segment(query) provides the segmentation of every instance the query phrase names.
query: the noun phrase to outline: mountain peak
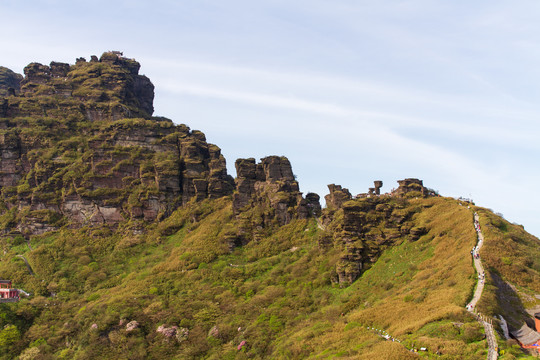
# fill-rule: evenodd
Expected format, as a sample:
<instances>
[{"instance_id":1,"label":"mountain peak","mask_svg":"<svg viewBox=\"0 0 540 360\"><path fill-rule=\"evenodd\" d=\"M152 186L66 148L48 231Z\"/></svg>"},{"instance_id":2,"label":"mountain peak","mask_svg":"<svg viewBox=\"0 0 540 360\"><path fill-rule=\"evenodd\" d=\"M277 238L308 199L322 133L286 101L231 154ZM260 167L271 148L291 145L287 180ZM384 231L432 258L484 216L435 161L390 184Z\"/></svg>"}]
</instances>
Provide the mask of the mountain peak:
<instances>
[{"instance_id":1,"label":"mountain peak","mask_svg":"<svg viewBox=\"0 0 540 360\"><path fill-rule=\"evenodd\" d=\"M150 80L144 75L139 75L140 64L135 60L124 57L122 53L117 51L110 51L102 54L99 59L92 55L90 61L79 57L73 65L54 61L47 65L36 63L31 63L24 68L24 78L20 78L6 71L0 72L0 90L4 89L5 95L11 95L5 100L0 113L0 117L27 116L34 116L63 117L68 113L89 121L115 120L135 117L150 118L153 112L154 87ZM13 88L10 94L8 88Z\"/></svg>"}]
</instances>

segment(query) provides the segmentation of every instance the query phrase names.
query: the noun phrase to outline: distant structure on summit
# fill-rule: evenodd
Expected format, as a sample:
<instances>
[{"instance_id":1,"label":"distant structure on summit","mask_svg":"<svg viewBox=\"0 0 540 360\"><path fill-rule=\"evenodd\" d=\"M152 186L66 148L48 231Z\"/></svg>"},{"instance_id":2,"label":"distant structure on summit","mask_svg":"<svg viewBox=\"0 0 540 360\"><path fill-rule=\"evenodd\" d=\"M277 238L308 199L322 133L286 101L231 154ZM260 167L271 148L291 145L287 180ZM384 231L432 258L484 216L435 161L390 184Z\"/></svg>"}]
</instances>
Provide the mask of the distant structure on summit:
<instances>
[{"instance_id":1,"label":"distant structure on summit","mask_svg":"<svg viewBox=\"0 0 540 360\"><path fill-rule=\"evenodd\" d=\"M375 180L377 181L374 181L374 186L373 188L369 188L368 195L380 195L380 189L383 185L383 181L379 180Z\"/></svg>"},{"instance_id":2,"label":"distant structure on summit","mask_svg":"<svg viewBox=\"0 0 540 360\"><path fill-rule=\"evenodd\" d=\"M413 192L418 192L422 196L438 196L438 193L434 190L429 189L423 186L423 181L415 178L406 178L408 179L399 180L397 181L399 185L397 189L393 189L388 193L383 195L398 196L403 196L408 193ZM383 181L379 180L374 180L374 187L369 188L367 193L362 193L358 194L355 198L367 198L381 195L381 189L383 185Z\"/></svg>"},{"instance_id":3,"label":"distant structure on summit","mask_svg":"<svg viewBox=\"0 0 540 360\"><path fill-rule=\"evenodd\" d=\"M356 198L365 198L373 196L377 196L381 195L380 190L383 185L383 181L379 180L375 180L377 181L374 181L374 187L370 187L368 190L368 193L362 193L357 195Z\"/></svg>"}]
</instances>

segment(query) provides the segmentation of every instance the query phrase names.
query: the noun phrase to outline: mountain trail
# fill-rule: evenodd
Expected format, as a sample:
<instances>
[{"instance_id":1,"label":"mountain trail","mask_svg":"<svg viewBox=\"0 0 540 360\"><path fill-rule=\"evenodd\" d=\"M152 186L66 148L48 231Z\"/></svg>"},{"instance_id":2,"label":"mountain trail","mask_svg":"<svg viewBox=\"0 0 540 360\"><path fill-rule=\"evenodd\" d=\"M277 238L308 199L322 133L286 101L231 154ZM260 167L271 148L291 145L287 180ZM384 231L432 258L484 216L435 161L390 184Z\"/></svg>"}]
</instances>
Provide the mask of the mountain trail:
<instances>
[{"instance_id":1,"label":"mountain trail","mask_svg":"<svg viewBox=\"0 0 540 360\"><path fill-rule=\"evenodd\" d=\"M468 311L476 316L477 320L482 324L485 330L486 337L488 344L488 354L487 359L490 360L498 359L498 345L495 336L491 319L475 312L476 303L480 300L484 288L485 276L484 269L482 265L479 253L484 241L479 222L479 217L477 213L474 213L474 223L478 238L478 244L472 249L471 254L472 255L475 268L478 274L478 279L477 286L472 299L467 306Z\"/></svg>"},{"instance_id":2,"label":"mountain trail","mask_svg":"<svg viewBox=\"0 0 540 360\"><path fill-rule=\"evenodd\" d=\"M30 275L34 276L35 275L33 271L31 266L26 258L22 255L17 255L17 257L21 258L25 263L30 274Z\"/></svg>"}]
</instances>

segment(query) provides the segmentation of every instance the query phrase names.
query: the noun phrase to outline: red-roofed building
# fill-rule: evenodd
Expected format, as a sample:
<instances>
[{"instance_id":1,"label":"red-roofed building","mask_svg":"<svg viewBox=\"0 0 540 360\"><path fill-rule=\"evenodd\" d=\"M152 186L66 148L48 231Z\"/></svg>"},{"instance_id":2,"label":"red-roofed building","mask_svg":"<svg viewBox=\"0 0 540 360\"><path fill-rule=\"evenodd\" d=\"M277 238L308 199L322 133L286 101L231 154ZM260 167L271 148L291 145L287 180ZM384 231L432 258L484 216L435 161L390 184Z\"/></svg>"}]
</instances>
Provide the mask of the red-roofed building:
<instances>
[{"instance_id":1,"label":"red-roofed building","mask_svg":"<svg viewBox=\"0 0 540 360\"><path fill-rule=\"evenodd\" d=\"M536 331L530 328L525 324L519 329L511 332L511 333L518 341L523 348L532 349L540 349L540 313L535 313L535 323Z\"/></svg>"},{"instance_id":2,"label":"red-roofed building","mask_svg":"<svg viewBox=\"0 0 540 360\"><path fill-rule=\"evenodd\" d=\"M20 299L19 290L14 288L12 288L12 284L11 280L0 280L0 302L12 302L17 301Z\"/></svg>"}]
</instances>

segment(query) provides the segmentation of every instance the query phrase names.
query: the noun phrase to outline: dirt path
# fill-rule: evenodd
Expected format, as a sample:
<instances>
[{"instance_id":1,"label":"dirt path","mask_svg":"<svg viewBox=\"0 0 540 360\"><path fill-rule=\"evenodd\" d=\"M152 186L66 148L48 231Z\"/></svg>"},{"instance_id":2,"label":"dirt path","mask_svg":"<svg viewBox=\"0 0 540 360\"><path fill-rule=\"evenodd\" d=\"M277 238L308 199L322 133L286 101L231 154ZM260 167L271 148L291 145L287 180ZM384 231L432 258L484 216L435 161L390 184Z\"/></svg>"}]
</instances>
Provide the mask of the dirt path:
<instances>
[{"instance_id":1,"label":"dirt path","mask_svg":"<svg viewBox=\"0 0 540 360\"><path fill-rule=\"evenodd\" d=\"M474 265L478 274L477 286L472 299L467 306L468 311L476 316L478 320L483 326L485 330L486 337L488 344L488 353L487 360L494 360L498 358L498 354L497 350L498 346L492 324L490 319L474 312L477 303L480 299L484 288L484 270L479 255L479 251L483 245L484 239L479 223L479 217L476 212L474 215L475 226L478 237L478 242L476 248L472 251Z\"/></svg>"},{"instance_id":2,"label":"dirt path","mask_svg":"<svg viewBox=\"0 0 540 360\"><path fill-rule=\"evenodd\" d=\"M31 266L26 258L22 255L17 255L17 257L21 258L25 263L30 274L30 275L34 276L34 273Z\"/></svg>"}]
</instances>

